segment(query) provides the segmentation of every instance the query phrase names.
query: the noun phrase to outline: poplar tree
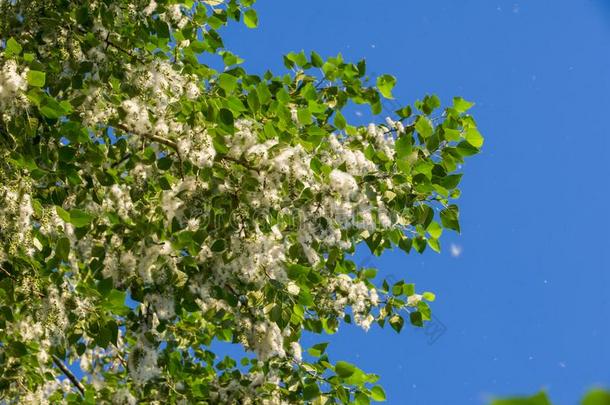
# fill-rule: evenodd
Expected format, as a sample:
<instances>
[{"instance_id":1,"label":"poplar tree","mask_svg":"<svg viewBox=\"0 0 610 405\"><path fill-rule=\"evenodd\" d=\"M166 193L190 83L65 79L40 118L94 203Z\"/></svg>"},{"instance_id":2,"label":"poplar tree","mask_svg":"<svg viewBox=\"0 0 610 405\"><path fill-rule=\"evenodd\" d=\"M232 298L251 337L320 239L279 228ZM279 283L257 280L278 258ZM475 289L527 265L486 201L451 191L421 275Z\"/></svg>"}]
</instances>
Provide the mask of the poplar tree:
<instances>
[{"instance_id":1,"label":"poplar tree","mask_svg":"<svg viewBox=\"0 0 610 405\"><path fill-rule=\"evenodd\" d=\"M397 79L389 74L369 78L364 60L351 63L340 55L324 58L315 52L294 52L283 56L286 71L259 76L245 71L242 58L225 48L221 34L228 24L241 23L252 29L259 23L253 0L153 1L95 0L0 0L0 404L83 403L87 404L190 403L228 404L343 403L365 404L386 399L376 375L327 355L324 337L351 323L365 329L388 326L400 332L405 323L420 328L431 316L429 303L435 296L406 281L388 282L373 268L360 267L352 257L356 249L368 249L376 255L393 248L409 251L439 250L443 230L460 231L457 200L464 159L479 152L484 141L468 111L473 104L457 96L443 107L433 94L384 116L381 103L390 98ZM355 105L369 105L373 123L363 126L348 122L345 111ZM219 355L211 348L218 340L242 346L246 353L242 359ZM319 343L302 349L302 334L319 334Z\"/></svg>"}]
</instances>

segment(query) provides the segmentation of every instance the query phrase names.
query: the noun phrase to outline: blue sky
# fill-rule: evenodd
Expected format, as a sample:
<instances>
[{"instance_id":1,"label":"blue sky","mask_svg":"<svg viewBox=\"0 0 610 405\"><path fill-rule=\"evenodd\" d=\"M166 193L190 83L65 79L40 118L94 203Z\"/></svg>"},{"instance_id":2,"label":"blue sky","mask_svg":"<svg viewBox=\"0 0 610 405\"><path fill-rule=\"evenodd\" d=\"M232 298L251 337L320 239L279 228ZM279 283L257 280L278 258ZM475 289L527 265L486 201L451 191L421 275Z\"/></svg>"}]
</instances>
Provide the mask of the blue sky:
<instances>
[{"instance_id":1,"label":"blue sky","mask_svg":"<svg viewBox=\"0 0 610 405\"><path fill-rule=\"evenodd\" d=\"M258 1L260 28L252 31L236 27L224 31L227 47L246 59L246 66L252 71L283 70L281 56L289 51L314 50L327 57L340 52L349 60L366 57L370 73L391 73L399 79L394 94L401 103L410 103L428 93L437 93L445 102L456 94L478 103L473 112L486 138L484 152L466 164L461 197L462 236L445 234L443 254L405 255L395 251L370 261L385 274L413 281L423 290L433 290L438 296L433 308L440 334L406 328L399 336L389 329L373 329L366 333L354 327L343 327L330 349L333 360L351 360L368 371L380 374L391 404L483 404L493 395L529 393L545 387L556 404L574 404L586 389L596 385L610 386L610 248L608 204L610 147L607 122L610 115L610 3L601 0L511 1L469 0L306 1L275 1Z\"/></svg>"}]
</instances>

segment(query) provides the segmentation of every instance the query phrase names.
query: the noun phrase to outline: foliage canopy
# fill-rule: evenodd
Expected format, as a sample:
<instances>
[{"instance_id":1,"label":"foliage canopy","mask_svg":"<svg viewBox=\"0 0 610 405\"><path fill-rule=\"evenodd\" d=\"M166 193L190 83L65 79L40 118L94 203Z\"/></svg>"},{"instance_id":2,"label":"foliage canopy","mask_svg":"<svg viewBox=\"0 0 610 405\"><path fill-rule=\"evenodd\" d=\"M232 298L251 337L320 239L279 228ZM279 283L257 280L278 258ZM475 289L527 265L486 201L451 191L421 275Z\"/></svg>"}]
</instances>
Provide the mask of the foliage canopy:
<instances>
[{"instance_id":1,"label":"foliage canopy","mask_svg":"<svg viewBox=\"0 0 610 405\"><path fill-rule=\"evenodd\" d=\"M399 333L406 322L421 327L429 318L434 295L404 281L389 284L372 269L359 267L350 256L363 241L374 255L395 247L406 251L440 250L439 239L445 228L460 232L458 198L462 162L480 149L484 141L468 111L473 104L458 97L445 109L435 95L399 109L381 124L351 125L341 111L353 104L366 104L377 117L397 81L391 74L369 79L364 60L352 64L339 55L325 59L316 53L295 52L284 56L286 74L251 75L241 65L243 60L224 47L220 31L233 20L254 28L259 24L252 0L154 1L0 0L0 254L0 399L8 403L140 403L367 403L386 399L377 377L345 361L330 362L324 342L302 351L299 342L303 332L334 334L343 323L354 323L364 328L389 325ZM209 347L215 341L232 342L255 354L243 359L219 358ZM78 368L86 374L80 379L73 374Z\"/></svg>"}]
</instances>

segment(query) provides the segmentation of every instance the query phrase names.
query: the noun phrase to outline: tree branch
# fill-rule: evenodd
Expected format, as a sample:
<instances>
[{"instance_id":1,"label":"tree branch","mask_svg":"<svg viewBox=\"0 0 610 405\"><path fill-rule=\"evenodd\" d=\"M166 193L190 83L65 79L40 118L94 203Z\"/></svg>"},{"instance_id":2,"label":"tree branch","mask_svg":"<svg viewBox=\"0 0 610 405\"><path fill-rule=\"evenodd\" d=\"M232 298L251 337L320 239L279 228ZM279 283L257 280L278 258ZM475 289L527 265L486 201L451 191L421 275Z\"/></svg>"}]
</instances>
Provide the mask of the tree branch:
<instances>
[{"instance_id":1,"label":"tree branch","mask_svg":"<svg viewBox=\"0 0 610 405\"><path fill-rule=\"evenodd\" d=\"M54 363L72 383L79 391L83 396L85 392L85 388L82 384L76 377L56 355L51 355Z\"/></svg>"},{"instance_id":2,"label":"tree branch","mask_svg":"<svg viewBox=\"0 0 610 405\"><path fill-rule=\"evenodd\" d=\"M169 147L175 151L178 157L180 165L179 168L181 177L184 178L183 168L182 163L182 157L178 147L177 143L169 139L154 135L145 133L137 133L131 130L126 126L122 124L117 124L116 127L127 133L131 133L164 145Z\"/></svg>"}]
</instances>

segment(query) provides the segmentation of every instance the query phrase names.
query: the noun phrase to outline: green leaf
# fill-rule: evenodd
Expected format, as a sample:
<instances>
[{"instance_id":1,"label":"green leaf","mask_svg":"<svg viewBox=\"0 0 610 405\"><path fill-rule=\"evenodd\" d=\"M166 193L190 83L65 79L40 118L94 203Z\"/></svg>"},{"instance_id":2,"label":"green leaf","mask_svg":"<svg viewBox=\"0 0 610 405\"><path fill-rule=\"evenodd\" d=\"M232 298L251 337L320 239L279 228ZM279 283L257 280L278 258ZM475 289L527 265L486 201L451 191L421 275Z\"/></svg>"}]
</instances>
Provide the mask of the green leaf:
<instances>
[{"instance_id":1,"label":"green leaf","mask_svg":"<svg viewBox=\"0 0 610 405\"><path fill-rule=\"evenodd\" d=\"M46 76L45 72L38 71L34 70L29 70L27 73L27 81L30 86L37 87L43 87L45 84Z\"/></svg>"},{"instance_id":2,"label":"green leaf","mask_svg":"<svg viewBox=\"0 0 610 405\"><path fill-rule=\"evenodd\" d=\"M386 401L386 396L385 392L381 386L374 386L371 390L371 399L378 402Z\"/></svg>"},{"instance_id":3,"label":"green leaf","mask_svg":"<svg viewBox=\"0 0 610 405\"><path fill-rule=\"evenodd\" d=\"M74 209L70 211L70 221L75 227L79 228L88 226L92 222L93 217L84 211L78 209Z\"/></svg>"},{"instance_id":4,"label":"green leaf","mask_svg":"<svg viewBox=\"0 0 610 405\"><path fill-rule=\"evenodd\" d=\"M256 11L253 9L248 9L244 14L244 21L245 25L249 28L256 28L258 25L258 17Z\"/></svg>"},{"instance_id":5,"label":"green leaf","mask_svg":"<svg viewBox=\"0 0 610 405\"><path fill-rule=\"evenodd\" d=\"M504 399L500 399L493 401L491 405L551 405L551 403L547 396L545 392L541 392L537 394L530 397L516 397Z\"/></svg>"},{"instance_id":6,"label":"green leaf","mask_svg":"<svg viewBox=\"0 0 610 405\"><path fill-rule=\"evenodd\" d=\"M339 377L343 378L347 378L351 376L355 373L357 369L353 364L343 361L338 361L335 366L335 372Z\"/></svg>"},{"instance_id":7,"label":"green leaf","mask_svg":"<svg viewBox=\"0 0 610 405\"><path fill-rule=\"evenodd\" d=\"M157 167L161 170L169 170L171 167L173 163L173 159L169 157L166 156L156 161Z\"/></svg>"},{"instance_id":8,"label":"green leaf","mask_svg":"<svg viewBox=\"0 0 610 405\"><path fill-rule=\"evenodd\" d=\"M404 325L404 320L402 316L395 314L389 320L389 322L391 326L396 332L400 333Z\"/></svg>"},{"instance_id":9,"label":"green leaf","mask_svg":"<svg viewBox=\"0 0 610 405\"><path fill-rule=\"evenodd\" d=\"M454 97L453 102L453 108L460 114L465 112L474 106L474 103L467 101L460 97Z\"/></svg>"},{"instance_id":10,"label":"green leaf","mask_svg":"<svg viewBox=\"0 0 610 405\"><path fill-rule=\"evenodd\" d=\"M262 106L263 105L267 104L271 101L272 97L272 94L269 89L265 82L259 84L256 89L257 95Z\"/></svg>"},{"instance_id":11,"label":"green leaf","mask_svg":"<svg viewBox=\"0 0 610 405\"><path fill-rule=\"evenodd\" d=\"M459 208L455 205L449 205L446 209L442 210L440 214L441 220L442 225L446 228L454 230L460 233L459 216Z\"/></svg>"},{"instance_id":12,"label":"green leaf","mask_svg":"<svg viewBox=\"0 0 610 405\"><path fill-rule=\"evenodd\" d=\"M424 98L422 108L423 112L427 115L431 114L436 108L440 107L440 99L435 95L428 95Z\"/></svg>"},{"instance_id":13,"label":"green leaf","mask_svg":"<svg viewBox=\"0 0 610 405\"><path fill-rule=\"evenodd\" d=\"M420 236L418 237L417 237L412 240L413 248L419 253L423 253L427 245L427 241L422 237Z\"/></svg>"},{"instance_id":14,"label":"green leaf","mask_svg":"<svg viewBox=\"0 0 610 405\"><path fill-rule=\"evenodd\" d=\"M234 76L229 74L223 73L219 76L218 80L219 86L223 89L228 93L233 93L237 85L238 79Z\"/></svg>"},{"instance_id":15,"label":"green leaf","mask_svg":"<svg viewBox=\"0 0 610 405\"><path fill-rule=\"evenodd\" d=\"M312 51L311 54L311 63L314 67L318 68L322 67L324 62L320 55L314 51Z\"/></svg>"},{"instance_id":16,"label":"green leaf","mask_svg":"<svg viewBox=\"0 0 610 405\"><path fill-rule=\"evenodd\" d=\"M407 118L411 116L412 112L412 110L410 106L406 106L394 112L401 118Z\"/></svg>"},{"instance_id":17,"label":"green leaf","mask_svg":"<svg viewBox=\"0 0 610 405\"><path fill-rule=\"evenodd\" d=\"M233 114L230 110L225 108L221 108L219 112L219 116L221 123L228 127L233 127L234 123L234 118Z\"/></svg>"},{"instance_id":18,"label":"green leaf","mask_svg":"<svg viewBox=\"0 0 610 405\"><path fill-rule=\"evenodd\" d=\"M299 109L297 112L297 117L299 122L304 125L308 125L312 123L312 115L309 109L305 108L303 109Z\"/></svg>"},{"instance_id":19,"label":"green leaf","mask_svg":"<svg viewBox=\"0 0 610 405\"><path fill-rule=\"evenodd\" d=\"M600 389L594 389L589 392L585 396L582 401L582 405L610 405L610 392L605 391Z\"/></svg>"},{"instance_id":20,"label":"green leaf","mask_svg":"<svg viewBox=\"0 0 610 405\"><path fill-rule=\"evenodd\" d=\"M411 295L415 294L415 285L411 283L408 283L404 284L402 289L402 293L407 296L411 296Z\"/></svg>"},{"instance_id":21,"label":"green leaf","mask_svg":"<svg viewBox=\"0 0 610 405\"><path fill-rule=\"evenodd\" d=\"M114 289L112 289L109 293L107 300L115 306L123 306L123 305L125 301L125 296L126 296L125 292Z\"/></svg>"},{"instance_id":22,"label":"green leaf","mask_svg":"<svg viewBox=\"0 0 610 405\"><path fill-rule=\"evenodd\" d=\"M314 382L306 385L303 390L303 400L311 400L317 398L320 394L320 390L318 385Z\"/></svg>"},{"instance_id":23,"label":"green leaf","mask_svg":"<svg viewBox=\"0 0 610 405\"><path fill-rule=\"evenodd\" d=\"M6 56L15 56L19 55L22 51L22 46L12 37L7 40L6 45L5 51L4 51Z\"/></svg>"},{"instance_id":24,"label":"green leaf","mask_svg":"<svg viewBox=\"0 0 610 405\"><path fill-rule=\"evenodd\" d=\"M7 352L12 356L17 357L21 357L26 355L28 351L27 352L27 348L24 343L16 341L15 341L8 343Z\"/></svg>"},{"instance_id":25,"label":"green leaf","mask_svg":"<svg viewBox=\"0 0 610 405\"><path fill-rule=\"evenodd\" d=\"M433 133L433 127L430 121L427 117L423 116L420 116L417 121L415 127L416 131L423 137L426 138L430 137Z\"/></svg>"},{"instance_id":26,"label":"green leaf","mask_svg":"<svg viewBox=\"0 0 610 405\"><path fill-rule=\"evenodd\" d=\"M422 313L420 312L412 312L408 315L410 315L410 321L412 325L420 327L423 327L423 320Z\"/></svg>"},{"instance_id":27,"label":"green leaf","mask_svg":"<svg viewBox=\"0 0 610 405\"><path fill-rule=\"evenodd\" d=\"M48 118L53 119L57 119L67 114L69 111L65 106L65 105L59 102L52 97L46 95L40 103L39 109L42 115Z\"/></svg>"},{"instance_id":28,"label":"green leaf","mask_svg":"<svg viewBox=\"0 0 610 405\"><path fill-rule=\"evenodd\" d=\"M476 148L481 148L484 142L484 138L475 128L471 128L466 131L465 138L468 143Z\"/></svg>"},{"instance_id":29,"label":"green leaf","mask_svg":"<svg viewBox=\"0 0 610 405\"><path fill-rule=\"evenodd\" d=\"M319 357L323 355L328 345L328 343L324 342L326 343L320 343L315 345L308 349L308 353L312 356L315 357Z\"/></svg>"},{"instance_id":30,"label":"green leaf","mask_svg":"<svg viewBox=\"0 0 610 405\"><path fill-rule=\"evenodd\" d=\"M473 146L469 143L466 141L462 141L464 142L460 142L457 146L456 149L459 154L464 157L471 156L476 154L479 153L479 149Z\"/></svg>"},{"instance_id":31,"label":"green leaf","mask_svg":"<svg viewBox=\"0 0 610 405\"><path fill-rule=\"evenodd\" d=\"M247 111L247 109L243 103L238 97L234 96L230 96L227 100L227 105L232 111L236 113L240 113L246 111Z\"/></svg>"},{"instance_id":32,"label":"green leaf","mask_svg":"<svg viewBox=\"0 0 610 405\"><path fill-rule=\"evenodd\" d=\"M403 159L407 157L411 154L412 150L412 137L402 134L395 142L395 147L396 155L398 159Z\"/></svg>"},{"instance_id":33,"label":"green leaf","mask_svg":"<svg viewBox=\"0 0 610 405\"><path fill-rule=\"evenodd\" d=\"M65 238L60 238L57 242L56 246L55 253L58 259L65 261L67 261L69 257L70 249L70 243L69 239L64 237Z\"/></svg>"},{"instance_id":34,"label":"green leaf","mask_svg":"<svg viewBox=\"0 0 610 405\"><path fill-rule=\"evenodd\" d=\"M428 301L432 302L434 301L436 297L434 293L430 292L425 292L423 293L422 294L422 298Z\"/></svg>"},{"instance_id":35,"label":"green leaf","mask_svg":"<svg viewBox=\"0 0 610 405\"><path fill-rule=\"evenodd\" d=\"M442 234L443 230L441 226L435 221L431 222L427 229L428 233L435 239L439 239Z\"/></svg>"},{"instance_id":36,"label":"green leaf","mask_svg":"<svg viewBox=\"0 0 610 405\"><path fill-rule=\"evenodd\" d=\"M346 121L343 115L340 111L336 111L335 116L334 125L339 129L344 129L346 125Z\"/></svg>"},{"instance_id":37,"label":"green leaf","mask_svg":"<svg viewBox=\"0 0 610 405\"><path fill-rule=\"evenodd\" d=\"M453 174L455 175L450 175L443 178L440 182L441 185L448 190L453 189L458 186L461 180L462 176L462 174Z\"/></svg>"},{"instance_id":38,"label":"green leaf","mask_svg":"<svg viewBox=\"0 0 610 405\"><path fill-rule=\"evenodd\" d=\"M357 392L355 395L355 405L368 405L370 404L370 400L368 396L361 392Z\"/></svg>"},{"instance_id":39,"label":"green leaf","mask_svg":"<svg viewBox=\"0 0 610 405\"><path fill-rule=\"evenodd\" d=\"M292 52L286 55L286 56L290 61L295 63L299 66L301 67L305 66L308 62L307 58L304 52L305 51L302 51L298 53Z\"/></svg>"},{"instance_id":40,"label":"green leaf","mask_svg":"<svg viewBox=\"0 0 610 405\"><path fill-rule=\"evenodd\" d=\"M62 208L58 206L56 206L56 211L59 217L65 222L70 222L70 214Z\"/></svg>"},{"instance_id":41,"label":"green leaf","mask_svg":"<svg viewBox=\"0 0 610 405\"><path fill-rule=\"evenodd\" d=\"M386 74L378 77L376 83L379 91L385 98L389 99L393 99L392 91L396 83L396 77Z\"/></svg>"},{"instance_id":42,"label":"green leaf","mask_svg":"<svg viewBox=\"0 0 610 405\"><path fill-rule=\"evenodd\" d=\"M440 242L436 239L428 238L430 239L427 239L428 246L436 252L439 253L441 252Z\"/></svg>"},{"instance_id":43,"label":"green leaf","mask_svg":"<svg viewBox=\"0 0 610 405\"><path fill-rule=\"evenodd\" d=\"M221 252L225 250L226 248L226 242L222 239L217 239L212 245L210 249L214 252Z\"/></svg>"}]
</instances>

